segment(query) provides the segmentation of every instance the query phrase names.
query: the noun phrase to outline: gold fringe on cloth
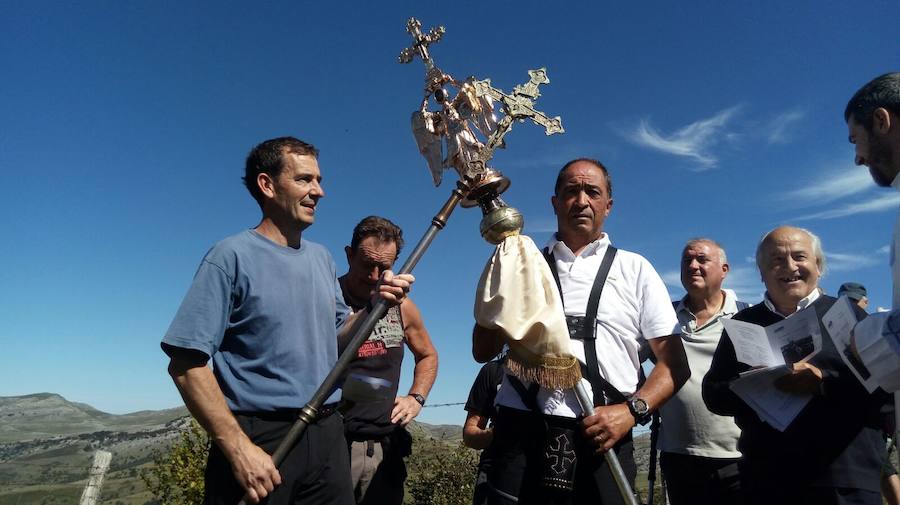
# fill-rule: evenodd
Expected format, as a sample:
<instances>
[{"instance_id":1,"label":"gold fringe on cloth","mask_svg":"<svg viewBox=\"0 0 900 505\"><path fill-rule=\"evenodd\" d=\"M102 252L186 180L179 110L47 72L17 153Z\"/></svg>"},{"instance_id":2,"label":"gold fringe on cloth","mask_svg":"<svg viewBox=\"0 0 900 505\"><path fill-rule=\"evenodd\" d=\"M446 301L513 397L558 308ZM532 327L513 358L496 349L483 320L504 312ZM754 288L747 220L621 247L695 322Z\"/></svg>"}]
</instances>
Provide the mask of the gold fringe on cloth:
<instances>
[{"instance_id":1,"label":"gold fringe on cloth","mask_svg":"<svg viewBox=\"0 0 900 505\"><path fill-rule=\"evenodd\" d=\"M542 254L528 236L517 235L506 238L499 244L485 267L478 285L474 310L476 323L486 329L498 331L504 338L510 350L507 365L508 370L521 379L538 383L543 387L551 389L571 389L581 378L580 365L569 349L569 337L560 296L551 272Z\"/></svg>"},{"instance_id":2,"label":"gold fringe on cloth","mask_svg":"<svg viewBox=\"0 0 900 505\"><path fill-rule=\"evenodd\" d=\"M581 380L582 376L577 357L538 357L534 359L523 358L519 354L531 354L519 346L511 347L507 357L506 366L510 373L522 380L535 382L545 388L552 389L572 389Z\"/></svg>"}]
</instances>

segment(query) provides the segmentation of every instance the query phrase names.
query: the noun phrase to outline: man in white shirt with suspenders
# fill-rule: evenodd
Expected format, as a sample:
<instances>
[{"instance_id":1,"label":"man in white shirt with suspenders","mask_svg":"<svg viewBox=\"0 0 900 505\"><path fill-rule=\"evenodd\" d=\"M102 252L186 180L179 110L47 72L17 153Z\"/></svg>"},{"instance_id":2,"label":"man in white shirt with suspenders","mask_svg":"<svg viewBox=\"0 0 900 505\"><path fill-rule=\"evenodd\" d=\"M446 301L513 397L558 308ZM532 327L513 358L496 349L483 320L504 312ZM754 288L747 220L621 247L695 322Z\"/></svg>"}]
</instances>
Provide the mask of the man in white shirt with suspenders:
<instances>
[{"instance_id":1,"label":"man in white shirt with suspenders","mask_svg":"<svg viewBox=\"0 0 900 505\"><path fill-rule=\"evenodd\" d=\"M573 390L548 390L506 375L496 400L498 407L492 449L497 458L487 478L491 488L488 504L549 504L588 503L605 505L622 503L622 497L601 456L603 452L614 448L632 485L636 472L632 451L631 428L644 421L684 383L689 373L679 335L671 335L677 321L664 283L649 262L638 254L614 249L602 226L612 207L612 185L606 168L597 160L579 159L567 163L559 173L551 202L558 220L558 231L544 251L560 289L570 335L570 351L581 361L585 387L593 393L595 410L585 419ZM473 335L473 356L482 363L499 353L503 343L496 333L476 325ZM658 363L642 387L638 388L639 349L647 341ZM571 466L570 476L560 479L558 469ZM553 467L554 478L548 478L547 466Z\"/></svg>"}]
</instances>

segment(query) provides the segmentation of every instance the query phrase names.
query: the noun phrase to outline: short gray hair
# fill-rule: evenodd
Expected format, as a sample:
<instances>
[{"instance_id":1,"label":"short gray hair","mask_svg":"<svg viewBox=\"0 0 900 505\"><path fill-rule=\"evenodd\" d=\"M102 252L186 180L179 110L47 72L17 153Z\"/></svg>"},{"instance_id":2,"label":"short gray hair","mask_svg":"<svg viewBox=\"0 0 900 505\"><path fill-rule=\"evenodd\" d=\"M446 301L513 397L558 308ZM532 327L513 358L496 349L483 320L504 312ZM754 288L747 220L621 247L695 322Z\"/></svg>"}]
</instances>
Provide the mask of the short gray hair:
<instances>
[{"instance_id":1,"label":"short gray hair","mask_svg":"<svg viewBox=\"0 0 900 505\"><path fill-rule=\"evenodd\" d=\"M702 243L706 243L716 247L719 252L719 256L721 264L727 264L727 258L726 253L723 247L716 241L712 239L704 237L696 237L689 240L685 245L683 249L683 252L692 246Z\"/></svg>"},{"instance_id":2,"label":"short gray hair","mask_svg":"<svg viewBox=\"0 0 900 505\"><path fill-rule=\"evenodd\" d=\"M784 228L788 228L799 231L810 237L812 244L813 252L816 257L816 262L820 272L820 276L824 276L826 269L826 259L823 250L821 240L817 235L805 228L786 225L782 225L771 230L762 236L758 244L756 251L756 264L761 273L763 269L763 245L774 231Z\"/></svg>"}]
</instances>

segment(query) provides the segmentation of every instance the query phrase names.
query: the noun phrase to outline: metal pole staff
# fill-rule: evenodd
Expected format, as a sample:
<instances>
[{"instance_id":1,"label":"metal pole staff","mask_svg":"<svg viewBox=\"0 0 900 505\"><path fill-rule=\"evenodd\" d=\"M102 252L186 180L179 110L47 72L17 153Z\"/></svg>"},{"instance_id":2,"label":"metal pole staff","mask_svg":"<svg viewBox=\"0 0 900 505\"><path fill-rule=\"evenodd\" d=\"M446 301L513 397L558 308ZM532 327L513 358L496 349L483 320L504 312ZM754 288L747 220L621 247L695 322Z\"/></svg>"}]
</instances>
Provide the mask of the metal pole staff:
<instances>
[{"instance_id":1,"label":"metal pole staff","mask_svg":"<svg viewBox=\"0 0 900 505\"><path fill-rule=\"evenodd\" d=\"M605 462L611 473L626 505L639 505L631 486L613 448L604 453ZM580 405L585 415L593 414L593 404L583 384L579 381L574 388Z\"/></svg>"},{"instance_id":2,"label":"metal pole staff","mask_svg":"<svg viewBox=\"0 0 900 505\"><path fill-rule=\"evenodd\" d=\"M377 323L388 311L388 302L380 299L373 307L369 314L358 327L355 334L329 374L328 374L310 400L300 411L298 418L272 455L273 461L277 468L290 450L304 433L309 424L314 422L321 407L334 390L336 384L357 354L359 349L369 336ZM398 272L398 274L410 274L439 232L445 227L450 215L469 189L459 182L457 187L440 210L433 218L430 226ZM238 505L247 505L246 493Z\"/></svg>"}]
</instances>

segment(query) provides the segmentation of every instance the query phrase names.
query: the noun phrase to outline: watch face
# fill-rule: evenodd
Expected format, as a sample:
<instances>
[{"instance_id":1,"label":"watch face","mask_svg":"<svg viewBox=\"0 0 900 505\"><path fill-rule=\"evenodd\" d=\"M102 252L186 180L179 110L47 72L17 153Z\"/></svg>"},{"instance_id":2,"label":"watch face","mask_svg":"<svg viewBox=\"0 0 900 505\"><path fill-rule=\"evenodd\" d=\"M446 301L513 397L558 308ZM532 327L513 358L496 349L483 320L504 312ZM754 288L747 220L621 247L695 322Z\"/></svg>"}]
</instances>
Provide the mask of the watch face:
<instances>
[{"instance_id":1,"label":"watch face","mask_svg":"<svg viewBox=\"0 0 900 505\"><path fill-rule=\"evenodd\" d=\"M648 413L649 409L648 405L646 401L640 398L633 398L630 403L636 415L640 416L644 416Z\"/></svg>"}]
</instances>

